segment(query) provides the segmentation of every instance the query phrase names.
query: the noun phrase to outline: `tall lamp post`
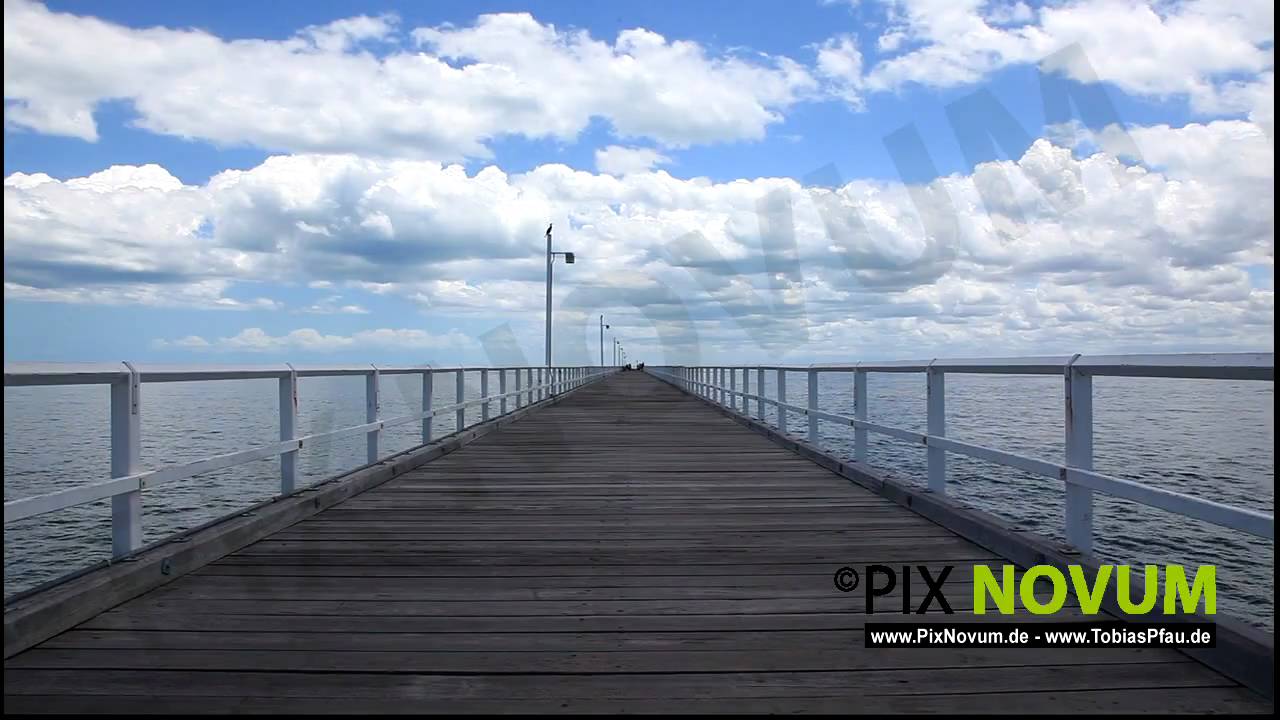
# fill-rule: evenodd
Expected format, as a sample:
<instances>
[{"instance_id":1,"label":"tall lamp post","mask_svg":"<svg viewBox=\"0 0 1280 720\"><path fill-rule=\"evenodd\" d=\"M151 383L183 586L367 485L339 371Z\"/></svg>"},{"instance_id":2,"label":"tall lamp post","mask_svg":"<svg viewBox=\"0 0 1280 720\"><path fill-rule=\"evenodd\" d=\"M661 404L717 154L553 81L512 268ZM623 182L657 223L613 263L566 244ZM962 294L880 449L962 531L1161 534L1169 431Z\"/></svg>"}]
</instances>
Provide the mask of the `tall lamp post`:
<instances>
[{"instance_id":1,"label":"tall lamp post","mask_svg":"<svg viewBox=\"0 0 1280 720\"><path fill-rule=\"evenodd\" d=\"M553 224L549 224L546 233L547 248L546 253L546 339L545 343L546 353L546 367L552 367L552 298L553 276L553 262L556 255L564 255L566 264L575 264L575 256L573 252L558 252L552 250L552 230Z\"/></svg>"},{"instance_id":2,"label":"tall lamp post","mask_svg":"<svg viewBox=\"0 0 1280 720\"><path fill-rule=\"evenodd\" d=\"M600 343L599 347L600 351L600 364L602 368L604 366L603 343L603 333L605 329L610 329L611 326L603 322L603 315L600 315Z\"/></svg>"}]
</instances>

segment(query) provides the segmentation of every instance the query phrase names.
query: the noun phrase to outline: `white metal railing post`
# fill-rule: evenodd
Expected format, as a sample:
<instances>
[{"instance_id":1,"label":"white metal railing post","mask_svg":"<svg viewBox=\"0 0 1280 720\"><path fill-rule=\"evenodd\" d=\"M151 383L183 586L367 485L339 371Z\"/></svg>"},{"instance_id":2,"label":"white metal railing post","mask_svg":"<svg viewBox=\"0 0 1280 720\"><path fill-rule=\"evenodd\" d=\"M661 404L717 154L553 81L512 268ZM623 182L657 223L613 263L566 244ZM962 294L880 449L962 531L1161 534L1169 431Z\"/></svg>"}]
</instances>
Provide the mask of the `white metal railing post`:
<instances>
[{"instance_id":1,"label":"white metal railing post","mask_svg":"<svg viewBox=\"0 0 1280 720\"><path fill-rule=\"evenodd\" d=\"M488 399L489 395L489 370L484 368L481 372L481 421L486 421L490 419L490 404Z\"/></svg>"},{"instance_id":2,"label":"white metal railing post","mask_svg":"<svg viewBox=\"0 0 1280 720\"><path fill-rule=\"evenodd\" d=\"M140 374L128 363L123 363L128 370L127 376L111 384L111 477L124 477L140 472L141 435L140 406ZM142 545L142 498L140 489L112 495L112 527L113 557L118 558L128 556Z\"/></svg>"},{"instance_id":3,"label":"white metal railing post","mask_svg":"<svg viewBox=\"0 0 1280 720\"><path fill-rule=\"evenodd\" d=\"M500 396L499 407L499 415L505 415L508 411L507 384L507 369L499 369L499 392Z\"/></svg>"},{"instance_id":4,"label":"white metal railing post","mask_svg":"<svg viewBox=\"0 0 1280 720\"><path fill-rule=\"evenodd\" d=\"M736 385L737 369L735 368L729 368L729 388L730 408L736 412L738 408L738 398Z\"/></svg>"},{"instance_id":5,"label":"white metal railing post","mask_svg":"<svg viewBox=\"0 0 1280 720\"><path fill-rule=\"evenodd\" d=\"M1073 367L1078 355L1066 366L1065 389L1065 461L1066 467L1093 470L1092 376ZM1079 485L1068 480L1068 475L1064 469L1063 476L1065 487L1065 540L1082 553L1091 553L1093 540L1093 490Z\"/></svg>"},{"instance_id":6,"label":"white metal railing post","mask_svg":"<svg viewBox=\"0 0 1280 720\"><path fill-rule=\"evenodd\" d=\"M514 406L518 411L523 405L523 392L522 385L521 370L517 369L514 372L514 389L515 393L514 398Z\"/></svg>"},{"instance_id":7,"label":"white metal railing post","mask_svg":"<svg viewBox=\"0 0 1280 720\"><path fill-rule=\"evenodd\" d=\"M750 395L750 372L749 368L743 367L742 372L743 384L742 389L743 395L741 409L742 415L750 416L750 400L748 396Z\"/></svg>"},{"instance_id":8,"label":"white metal railing post","mask_svg":"<svg viewBox=\"0 0 1280 720\"><path fill-rule=\"evenodd\" d=\"M785 435L787 430L787 417L786 410L782 405L786 400L786 372L782 369L777 369L777 400L779 404L777 407L777 424L780 433Z\"/></svg>"},{"instance_id":9,"label":"white metal railing post","mask_svg":"<svg viewBox=\"0 0 1280 720\"><path fill-rule=\"evenodd\" d=\"M537 370L537 381L536 400L541 401L545 396L545 390L543 386L545 382L544 375L544 368L539 367Z\"/></svg>"},{"instance_id":10,"label":"white metal railing post","mask_svg":"<svg viewBox=\"0 0 1280 720\"><path fill-rule=\"evenodd\" d=\"M465 371L461 369L456 370L455 389L455 401L459 406L455 412L455 419L456 431L460 432L464 429L466 421L465 416L465 407L461 406L465 399Z\"/></svg>"},{"instance_id":11,"label":"white metal railing post","mask_svg":"<svg viewBox=\"0 0 1280 720\"><path fill-rule=\"evenodd\" d=\"M371 371L366 375L366 422L371 423L378 421L380 412L380 399L379 378L380 374L377 368L373 367ZM380 456L380 441L381 431L376 428L367 432L367 462L371 464L377 462Z\"/></svg>"},{"instance_id":12,"label":"white metal railing post","mask_svg":"<svg viewBox=\"0 0 1280 720\"><path fill-rule=\"evenodd\" d=\"M288 373L279 379L279 436L281 441L292 440L296 438L298 411L297 374L290 364ZM280 453L280 470L281 474L280 495L291 495L295 490L298 452L297 448Z\"/></svg>"},{"instance_id":13,"label":"white metal railing post","mask_svg":"<svg viewBox=\"0 0 1280 720\"><path fill-rule=\"evenodd\" d=\"M808 418L808 442L816 446L818 443L819 429L819 420L815 412L818 408L818 371L811 369L807 372L808 396L808 407L809 411Z\"/></svg>"},{"instance_id":14,"label":"white metal railing post","mask_svg":"<svg viewBox=\"0 0 1280 720\"><path fill-rule=\"evenodd\" d=\"M867 390L868 372L857 368L854 372L854 418L863 421L868 421L868 411ZM860 462L866 462L868 458L868 442L869 430L864 427L854 427L854 460Z\"/></svg>"},{"instance_id":15,"label":"white metal railing post","mask_svg":"<svg viewBox=\"0 0 1280 720\"><path fill-rule=\"evenodd\" d=\"M422 373L422 411L425 413L433 411L433 372L429 369ZM423 418L421 429L421 437L423 445L432 442L434 415Z\"/></svg>"},{"instance_id":16,"label":"white metal railing post","mask_svg":"<svg viewBox=\"0 0 1280 720\"><path fill-rule=\"evenodd\" d=\"M945 376L942 370L932 368L932 362L926 371L927 381L927 435L940 437L945 436ZM928 483L929 491L940 494L946 494L946 449L929 442L927 451Z\"/></svg>"},{"instance_id":17,"label":"white metal railing post","mask_svg":"<svg viewBox=\"0 0 1280 720\"><path fill-rule=\"evenodd\" d=\"M759 396L757 402L757 415L761 421L765 421L765 372L763 368L757 368L757 395Z\"/></svg>"}]
</instances>

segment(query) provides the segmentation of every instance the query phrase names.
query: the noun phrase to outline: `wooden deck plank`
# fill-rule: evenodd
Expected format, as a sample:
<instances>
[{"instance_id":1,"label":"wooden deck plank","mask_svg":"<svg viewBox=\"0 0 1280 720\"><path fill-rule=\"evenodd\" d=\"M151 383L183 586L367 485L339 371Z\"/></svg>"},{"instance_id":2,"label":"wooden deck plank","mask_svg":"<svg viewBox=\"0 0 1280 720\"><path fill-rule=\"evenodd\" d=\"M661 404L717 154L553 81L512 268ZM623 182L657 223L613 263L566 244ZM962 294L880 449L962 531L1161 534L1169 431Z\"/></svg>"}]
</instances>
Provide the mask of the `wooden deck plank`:
<instances>
[{"instance_id":1,"label":"wooden deck plank","mask_svg":"<svg viewBox=\"0 0 1280 720\"><path fill-rule=\"evenodd\" d=\"M608 380L108 612L5 662L5 708L11 712L698 712L1143 712L1268 711L1271 704L1180 653L1157 649L1024 649L866 650L862 638L867 621L902 621L900 614L866 615L864 594L836 592L831 575L841 565L955 565L947 598L960 614L926 613L910 620L985 623L1008 618L969 614L974 564L1003 564L994 554L771 443L673 389L636 372ZM1072 598L1063 615L1048 618L1019 611L1016 619L1036 622L1085 620ZM903 588L876 601L893 608Z\"/></svg>"},{"instance_id":2,"label":"wooden deck plank","mask_svg":"<svg viewBox=\"0 0 1280 720\"><path fill-rule=\"evenodd\" d=\"M1260 712L1255 695L1239 687L1169 687L1089 690L897 695L848 694L833 690L830 697L714 697L680 698L656 694L642 698L577 698L571 683L559 684L545 680L561 697L517 700L468 697L430 697L411 683L405 683L379 697L348 698L156 696L26 695L6 697L6 710L17 713L95 713L164 714L187 713L212 714L247 713L332 714L441 714L556 713L597 714L627 712L653 714L726 713L917 714L930 713L1026 715L1051 708L1058 714L1187 714ZM323 684L329 675L314 675L313 684Z\"/></svg>"}]
</instances>

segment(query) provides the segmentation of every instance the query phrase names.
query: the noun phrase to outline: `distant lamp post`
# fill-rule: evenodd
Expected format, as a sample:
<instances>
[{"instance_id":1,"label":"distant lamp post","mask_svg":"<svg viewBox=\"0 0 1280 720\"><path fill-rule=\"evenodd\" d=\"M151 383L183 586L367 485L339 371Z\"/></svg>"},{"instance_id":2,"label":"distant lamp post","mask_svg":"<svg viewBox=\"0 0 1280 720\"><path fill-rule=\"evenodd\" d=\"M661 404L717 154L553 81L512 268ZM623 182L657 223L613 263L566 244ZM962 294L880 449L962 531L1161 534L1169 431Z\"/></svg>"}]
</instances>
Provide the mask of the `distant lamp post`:
<instances>
[{"instance_id":1,"label":"distant lamp post","mask_svg":"<svg viewBox=\"0 0 1280 720\"><path fill-rule=\"evenodd\" d=\"M610 329L611 325L603 323L603 315L600 315L600 342L599 346L600 352L600 365L604 367L603 342L603 334L605 329Z\"/></svg>"},{"instance_id":2,"label":"distant lamp post","mask_svg":"<svg viewBox=\"0 0 1280 720\"><path fill-rule=\"evenodd\" d=\"M556 255L564 255L566 264L575 264L575 254L571 252L560 252L552 250L552 232L553 224L549 224L545 235L547 244L546 257L546 338L545 344L546 352L546 367L552 367L552 299L553 277L553 262Z\"/></svg>"}]
</instances>

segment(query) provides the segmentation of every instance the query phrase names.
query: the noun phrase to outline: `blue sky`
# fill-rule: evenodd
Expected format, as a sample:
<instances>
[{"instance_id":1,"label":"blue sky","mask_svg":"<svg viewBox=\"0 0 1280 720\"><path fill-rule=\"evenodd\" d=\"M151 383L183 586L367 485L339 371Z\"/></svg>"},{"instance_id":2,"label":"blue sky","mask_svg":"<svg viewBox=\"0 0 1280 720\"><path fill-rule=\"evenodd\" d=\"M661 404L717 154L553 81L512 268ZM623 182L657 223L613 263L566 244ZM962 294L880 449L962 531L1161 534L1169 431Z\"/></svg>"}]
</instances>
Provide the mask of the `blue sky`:
<instances>
[{"instance_id":1,"label":"blue sky","mask_svg":"<svg viewBox=\"0 0 1280 720\"><path fill-rule=\"evenodd\" d=\"M604 313L638 359L680 362L726 358L791 360L1082 351L1271 349L1273 342L1272 11L1266 3L1147 5L1096 0L1046 4L913 2L485 3L7 3L5 7L5 360L504 362L542 357L541 227L557 222L557 243L582 257L573 268L558 267L557 336L565 363L595 358L593 324ZM1045 110L1069 96L1070 125Z\"/></svg>"}]
</instances>

